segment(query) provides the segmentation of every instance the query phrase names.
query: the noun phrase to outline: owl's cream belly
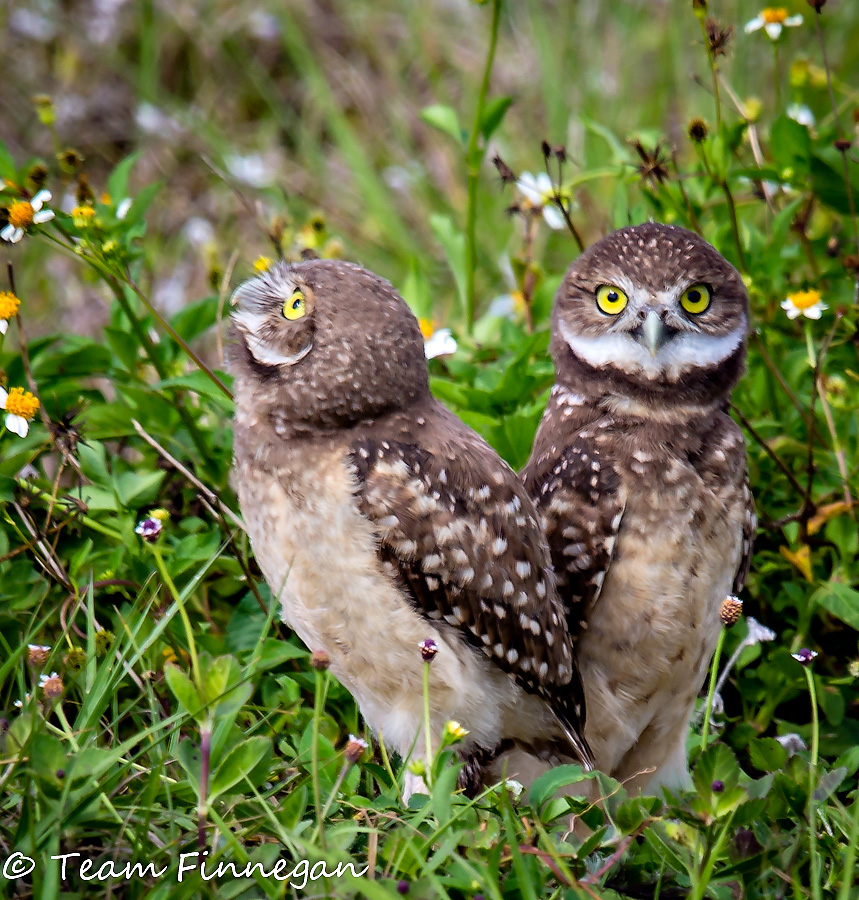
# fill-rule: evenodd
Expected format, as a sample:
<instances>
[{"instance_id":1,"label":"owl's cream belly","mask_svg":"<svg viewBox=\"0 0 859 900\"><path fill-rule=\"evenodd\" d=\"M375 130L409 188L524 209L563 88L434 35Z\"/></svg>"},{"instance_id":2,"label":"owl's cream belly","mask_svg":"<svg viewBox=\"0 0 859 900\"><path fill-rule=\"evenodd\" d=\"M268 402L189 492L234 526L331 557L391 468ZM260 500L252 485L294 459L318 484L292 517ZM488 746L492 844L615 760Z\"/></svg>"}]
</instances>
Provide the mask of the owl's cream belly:
<instances>
[{"instance_id":1,"label":"owl's cream belly","mask_svg":"<svg viewBox=\"0 0 859 900\"><path fill-rule=\"evenodd\" d=\"M599 768L621 778L629 778L637 772L662 765L668 756L676 771L660 783L682 781L685 776L685 740L688 721L718 637L720 607L731 586L740 559L742 536L742 509L702 508L708 498L687 504L675 493L669 494L662 487L630 499L619 532L613 559L600 596L587 615L587 627L577 642L577 654L585 690L588 713L586 734ZM726 554L713 553L715 547L730 548Z\"/></svg>"},{"instance_id":2,"label":"owl's cream belly","mask_svg":"<svg viewBox=\"0 0 859 900\"><path fill-rule=\"evenodd\" d=\"M429 621L416 612L379 559L372 527L356 507L353 479L340 454L330 452L322 457L301 460L307 465L297 477L292 471L264 472L257 467L241 466L238 480L240 501L249 529L254 552L273 594L279 595L283 617L311 650L324 649L331 658L331 670L354 695L368 724L403 756L408 752L423 726L423 664L419 643L431 637L439 644L439 652L429 669L432 729L436 743L446 721L458 720L470 731L466 744L493 748L502 736L510 736L507 720L519 717L523 729L542 727L540 708L524 716L517 710L523 692L505 673L467 645L446 625ZM424 741L421 736L414 750L422 756Z\"/></svg>"}]
</instances>

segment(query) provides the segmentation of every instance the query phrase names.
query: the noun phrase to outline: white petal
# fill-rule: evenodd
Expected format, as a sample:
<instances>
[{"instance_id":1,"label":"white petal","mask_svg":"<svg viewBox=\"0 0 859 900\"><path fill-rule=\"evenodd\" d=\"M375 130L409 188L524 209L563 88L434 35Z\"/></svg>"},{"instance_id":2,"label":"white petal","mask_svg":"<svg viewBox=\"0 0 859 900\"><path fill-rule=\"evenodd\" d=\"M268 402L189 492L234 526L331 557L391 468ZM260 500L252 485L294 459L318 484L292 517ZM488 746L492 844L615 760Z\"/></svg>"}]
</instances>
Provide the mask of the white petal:
<instances>
[{"instance_id":1,"label":"white petal","mask_svg":"<svg viewBox=\"0 0 859 900\"><path fill-rule=\"evenodd\" d=\"M8 430L23 438L27 435L29 428L29 423L23 417L11 414L7 414L5 422Z\"/></svg>"},{"instance_id":2,"label":"white petal","mask_svg":"<svg viewBox=\"0 0 859 900\"><path fill-rule=\"evenodd\" d=\"M425 354L427 359L430 359L445 355L449 355L455 353L457 349L457 342L453 337L450 330L445 328L437 330L425 343Z\"/></svg>"},{"instance_id":3,"label":"white petal","mask_svg":"<svg viewBox=\"0 0 859 900\"><path fill-rule=\"evenodd\" d=\"M47 190L41 190L34 196L30 202L34 209L35 210L40 209L43 204L51 200L52 196L51 192Z\"/></svg>"},{"instance_id":4,"label":"white petal","mask_svg":"<svg viewBox=\"0 0 859 900\"><path fill-rule=\"evenodd\" d=\"M553 204L546 204L543 209L543 216L548 226L554 230L560 230L564 228L566 224L565 220L560 210Z\"/></svg>"},{"instance_id":5,"label":"white petal","mask_svg":"<svg viewBox=\"0 0 859 900\"><path fill-rule=\"evenodd\" d=\"M33 218L33 224L43 224L51 220L55 217L55 213L51 210L44 210L35 214Z\"/></svg>"},{"instance_id":6,"label":"white petal","mask_svg":"<svg viewBox=\"0 0 859 900\"><path fill-rule=\"evenodd\" d=\"M24 230L21 228L15 228L12 232L11 236L7 237L6 239L11 242L14 243L20 242L24 235Z\"/></svg>"},{"instance_id":7,"label":"white petal","mask_svg":"<svg viewBox=\"0 0 859 900\"><path fill-rule=\"evenodd\" d=\"M766 23L764 26L765 31L772 40L777 40L781 33L783 27L781 23L774 22L772 23Z\"/></svg>"},{"instance_id":8,"label":"white petal","mask_svg":"<svg viewBox=\"0 0 859 900\"><path fill-rule=\"evenodd\" d=\"M11 224L7 224L0 232L0 238L7 241L12 241L12 237L16 229Z\"/></svg>"},{"instance_id":9,"label":"white petal","mask_svg":"<svg viewBox=\"0 0 859 900\"><path fill-rule=\"evenodd\" d=\"M749 33L759 30L764 26L765 22L762 15L750 20L744 27L744 32Z\"/></svg>"},{"instance_id":10,"label":"white petal","mask_svg":"<svg viewBox=\"0 0 859 900\"><path fill-rule=\"evenodd\" d=\"M521 192L528 200L534 204L539 205L543 204L543 197L538 185L538 182L534 175L526 172L521 175L517 182L517 186Z\"/></svg>"},{"instance_id":11,"label":"white petal","mask_svg":"<svg viewBox=\"0 0 859 900\"><path fill-rule=\"evenodd\" d=\"M116 213L116 218L120 220L125 218L133 202L131 198L126 198L117 206Z\"/></svg>"},{"instance_id":12,"label":"white petal","mask_svg":"<svg viewBox=\"0 0 859 900\"><path fill-rule=\"evenodd\" d=\"M813 127L815 124L815 118L810 108L806 105L795 103L789 106L787 110L788 116L802 125L808 127Z\"/></svg>"},{"instance_id":13,"label":"white petal","mask_svg":"<svg viewBox=\"0 0 859 900\"><path fill-rule=\"evenodd\" d=\"M0 335L6 335L8 328L8 320L2 319L4 320L0 320Z\"/></svg>"},{"instance_id":14,"label":"white petal","mask_svg":"<svg viewBox=\"0 0 859 900\"><path fill-rule=\"evenodd\" d=\"M784 307L788 318L792 320L797 318L801 313L799 309L791 304L791 307Z\"/></svg>"},{"instance_id":15,"label":"white petal","mask_svg":"<svg viewBox=\"0 0 859 900\"><path fill-rule=\"evenodd\" d=\"M805 317L814 320L819 320L822 314L821 305L816 303L814 306L809 307L802 311Z\"/></svg>"},{"instance_id":16,"label":"white petal","mask_svg":"<svg viewBox=\"0 0 859 900\"><path fill-rule=\"evenodd\" d=\"M750 644L756 644L765 641L770 641L774 640L776 636L775 632L758 622L754 617L746 616L747 632L747 636L744 641Z\"/></svg>"},{"instance_id":17,"label":"white petal","mask_svg":"<svg viewBox=\"0 0 859 900\"><path fill-rule=\"evenodd\" d=\"M494 298L489 305L487 312L488 315L506 318L513 318L515 314L515 303L512 294L505 294Z\"/></svg>"},{"instance_id":18,"label":"white petal","mask_svg":"<svg viewBox=\"0 0 859 900\"><path fill-rule=\"evenodd\" d=\"M0 409L6 409L6 404L8 393L1 385L0 388Z\"/></svg>"},{"instance_id":19,"label":"white petal","mask_svg":"<svg viewBox=\"0 0 859 900\"><path fill-rule=\"evenodd\" d=\"M802 25L804 20L802 14L797 14L786 19L783 24L787 27L796 27Z\"/></svg>"},{"instance_id":20,"label":"white petal","mask_svg":"<svg viewBox=\"0 0 859 900\"><path fill-rule=\"evenodd\" d=\"M550 195L554 193L554 188L551 179L547 173L541 171L536 178L536 185L542 196Z\"/></svg>"}]
</instances>

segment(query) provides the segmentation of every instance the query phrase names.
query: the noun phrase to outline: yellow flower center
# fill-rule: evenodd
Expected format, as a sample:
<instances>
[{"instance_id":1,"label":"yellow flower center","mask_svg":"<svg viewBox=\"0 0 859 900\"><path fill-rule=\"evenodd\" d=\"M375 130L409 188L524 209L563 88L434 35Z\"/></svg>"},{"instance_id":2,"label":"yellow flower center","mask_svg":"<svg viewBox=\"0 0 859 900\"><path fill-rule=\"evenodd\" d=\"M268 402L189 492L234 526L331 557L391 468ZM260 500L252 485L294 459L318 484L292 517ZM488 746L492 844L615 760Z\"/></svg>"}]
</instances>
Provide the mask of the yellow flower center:
<instances>
[{"instance_id":1,"label":"yellow flower center","mask_svg":"<svg viewBox=\"0 0 859 900\"><path fill-rule=\"evenodd\" d=\"M788 295L788 300L798 309L803 310L812 307L821 302L821 293L816 290L801 291Z\"/></svg>"},{"instance_id":2,"label":"yellow flower center","mask_svg":"<svg viewBox=\"0 0 859 900\"><path fill-rule=\"evenodd\" d=\"M15 228L25 229L33 223L34 211L32 206L29 202L17 200L13 202L8 209L8 222Z\"/></svg>"},{"instance_id":3,"label":"yellow flower center","mask_svg":"<svg viewBox=\"0 0 859 900\"><path fill-rule=\"evenodd\" d=\"M259 273L264 273L271 267L272 261L269 257L262 255L255 260L253 266L255 271Z\"/></svg>"},{"instance_id":4,"label":"yellow flower center","mask_svg":"<svg viewBox=\"0 0 859 900\"><path fill-rule=\"evenodd\" d=\"M13 294L9 292L3 291L0 294L0 320L7 320L16 315L20 306L20 300Z\"/></svg>"},{"instance_id":5,"label":"yellow flower center","mask_svg":"<svg viewBox=\"0 0 859 900\"><path fill-rule=\"evenodd\" d=\"M434 332L433 324L429 320L425 318L420 318L419 323L420 329L423 336L426 339L430 338Z\"/></svg>"},{"instance_id":6,"label":"yellow flower center","mask_svg":"<svg viewBox=\"0 0 859 900\"><path fill-rule=\"evenodd\" d=\"M95 216L95 210L90 206L77 206L72 211L72 216L75 222L76 226L80 227L85 224Z\"/></svg>"},{"instance_id":7,"label":"yellow flower center","mask_svg":"<svg viewBox=\"0 0 859 900\"><path fill-rule=\"evenodd\" d=\"M7 413L21 417L28 421L32 419L39 408L39 400L31 393L20 387L13 387L9 392L6 401L6 409Z\"/></svg>"},{"instance_id":8,"label":"yellow flower center","mask_svg":"<svg viewBox=\"0 0 859 900\"><path fill-rule=\"evenodd\" d=\"M788 9L781 7L775 7L773 8L765 8L762 12L762 16L766 24L783 24L788 17Z\"/></svg>"}]
</instances>

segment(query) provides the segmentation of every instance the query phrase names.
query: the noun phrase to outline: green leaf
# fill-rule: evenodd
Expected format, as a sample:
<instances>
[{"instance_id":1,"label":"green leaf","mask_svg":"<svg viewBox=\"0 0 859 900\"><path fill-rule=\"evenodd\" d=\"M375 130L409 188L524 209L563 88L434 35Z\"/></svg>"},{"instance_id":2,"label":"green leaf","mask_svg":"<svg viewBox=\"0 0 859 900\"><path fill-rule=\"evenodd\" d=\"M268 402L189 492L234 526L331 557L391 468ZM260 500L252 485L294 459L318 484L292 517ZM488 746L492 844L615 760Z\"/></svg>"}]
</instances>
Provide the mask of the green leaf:
<instances>
[{"instance_id":1,"label":"green leaf","mask_svg":"<svg viewBox=\"0 0 859 900\"><path fill-rule=\"evenodd\" d=\"M753 765L759 770L767 772L774 772L780 770L787 763L788 755L786 750L775 738L760 738L752 741L749 746L750 757Z\"/></svg>"},{"instance_id":2,"label":"green leaf","mask_svg":"<svg viewBox=\"0 0 859 900\"><path fill-rule=\"evenodd\" d=\"M32 768L38 776L52 782L60 782L56 773L60 770L65 770L67 766L66 754L60 741L50 735L38 734L33 738L30 748L30 760Z\"/></svg>"},{"instance_id":3,"label":"green leaf","mask_svg":"<svg viewBox=\"0 0 859 900\"><path fill-rule=\"evenodd\" d=\"M808 173L811 153L811 138L807 128L786 115L782 115L775 120L771 132L771 151L775 161L779 168L792 170L791 179L804 176Z\"/></svg>"},{"instance_id":4,"label":"green leaf","mask_svg":"<svg viewBox=\"0 0 859 900\"><path fill-rule=\"evenodd\" d=\"M812 604L819 604L831 614L847 624L852 628L859 631L859 592L842 583L829 581L823 584L812 596Z\"/></svg>"},{"instance_id":5,"label":"green leaf","mask_svg":"<svg viewBox=\"0 0 859 900\"><path fill-rule=\"evenodd\" d=\"M815 801L822 802L828 799L838 788L847 774L847 768L842 766L834 769L822 775L819 780L813 794Z\"/></svg>"},{"instance_id":6,"label":"green leaf","mask_svg":"<svg viewBox=\"0 0 859 900\"><path fill-rule=\"evenodd\" d=\"M201 767L201 754L199 746L193 741L189 740L182 740L179 744L177 755L179 761L186 773L195 791L199 792Z\"/></svg>"},{"instance_id":7,"label":"green leaf","mask_svg":"<svg viewBox=\"0 0 859 900\"><path fill-rule=\"evenodd\" d=\"M239 782L254 769L267 753L271 752L272 746L270 738L263 736L254 736L240 743L233 748L218 767L210 785L209 794L209 799L213 799Z\"/></svg>"},{"instance_id":8,"label":"green leaf","mask_svg":"<svg viewBox=\"0 0 859 900\"><path fill-rule=\"evenodd\" d=\"M219 302L219 296L211 296L190 304L179 311L171 320L171 324L178 334L186 341L190 341L197 337L215 324Z\"/></svg>"},{"instance_id":9,"label":"green leaf","mask_svg":"<svg viewBox=\"0 0 859 900\"><path fill-rule=\"evenodd\" d=\"M482 115L480 125L480 131L485 140L489 140L492 135L502 122L507 111L513 102L513 98L508 96L493 99L487 103Z\"/></svg>"},{"instance_id":10,"label":"green leaf","mask_svg":"<svg viewBox=\"0 0 859 900\"><path fill-rule=\"evenodd\" d=\"M191 679L174 663L167 663L164 668L165 677L169 687L186 713L193 716L199 720L202 716L203 703Z\"/></svg>"},{"instance_id":11,"label":"green leaf","mask_svg":"<svg viewBox=\"0 0 859 900\"><path fill-rule=\"evenodd\" d=\"M17 168L14 160L4 143L0 140L0 181L8 180L14 183L17 179Z\"/></svg>"},{"instance_id":12,"label":"green leaf","mask_svg":"<svg viewBox=\"0 0 859 900\"><path fill-rule=\"evenodd\" d=\"M699 795L705 798L710 798L713 793L712 787L715 781L721 781L727 789L738 783L739 765L733 753L725 744L715 743L710 746L699 758L693 774L693 783Z\"/></svg>"},{"instance_id":13,"label":"green leaf","mask_svg":"<svg viewBox=\"0 0 859 900\"><path fill-rule=\"evenodd\" d=\"M451 137L461 145L464 141L464 134L459 122L456 111L450 106L436 104L424 108L420 113L420 118L435 128Z\"/></svg>"},{"instance_id":14,"label":"green leaf","mask_svg":"<svg viewBox=\"0 0 859 900\"><path fill-rule=\"evenodd\" d=\"M545 802L553 797L562 788L570 786L580 782L589 777L589 773L585 773L583 768L578 765L565 764L555 767L537 778L531 786L529 793L529 800L531 807L535 810L539 810ZM576 791L569 791L570 795L576 795ZM586 792L582 787L581 794Z\"/></svg>"},{"instance_id":15,"label":"green leaf","mask_svg":"<svg viewBox=\"0 0 859 900\"><path fill-rule=\"evenodd\" d=\"M465 235L455 227L451 219L441 215L432 215L430 219L430 224L433 231L444 251L447 262L454 276L462 310L466 309L466 274L465 251Z\"/></svg>"},{"instance_id":16,"label":"green leaf","mask_svg":"<svg viewBox=\"0 0 859 900\"><path fill-rule=\"evenodd\" d=\"M140 155L140 152L135 152L120 162L116 167L109 177L107 183L107 191L114 205L118 205L121 201L127 197L128 182L131 170L136 163Z\"/></svg>"}]
</instances>

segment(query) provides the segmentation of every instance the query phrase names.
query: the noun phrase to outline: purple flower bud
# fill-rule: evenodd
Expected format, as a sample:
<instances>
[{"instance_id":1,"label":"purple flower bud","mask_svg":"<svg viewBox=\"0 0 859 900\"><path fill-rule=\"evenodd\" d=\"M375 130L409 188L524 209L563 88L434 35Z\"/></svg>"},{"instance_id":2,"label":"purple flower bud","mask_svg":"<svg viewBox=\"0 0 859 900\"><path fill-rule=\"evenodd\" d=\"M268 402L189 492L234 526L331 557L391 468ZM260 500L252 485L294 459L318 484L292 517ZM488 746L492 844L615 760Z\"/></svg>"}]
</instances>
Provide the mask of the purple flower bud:
<instances>
[{"instance_id":1,"label":"purple flower bud","mask_svg":"<svg viewBox=\"0 0 859 900\"><path fill-rule=\"evenodd\" d=\"M155 543L158 539L163 529L163 524L159 519L151 517L140 522L134 531L146 541L150 543Z\"/></svg>"},{"instance_id":2,"label":"purple flower bud","mask_svg":"<svg viewBox=\"0 0 859 900\"><path fill-rule=\"evenodd\" d=\"M429 664L435 657L438 651L438 646L435 640L431 638L423 640L419 645L421 651L422 659Z\"/></svg>"},{"instance_id":3,"label":"purple flower bud","mask_svg":"<svg viewBox=\"0 0 859 900\"><path fill-rule=\"evenodd\" d=\"M397 892L401 895L405 895L408 894L410 886L408 880L399 880L396 887Z\"/></svg>"},{"instance_id":4,"label":"purple flower bud","mask_svg":"<svg viewBox=\"0 0 859 900\"><path fill-rule=\"evenodd\" d=\"M809 666L814 659L818 656L818 652L806 648L802 648L797 653L791 654L794 659L804 666Z\"/></svg>"},{"instance_id":5,"label":"purple flower bud","mask_svg":"<svg viewBox=\"0 0 859 900\"><path fill-rule=\"evenodd\" d=\"M712 784L711 790L715 793L720 793L724 791L725 787L724 782L720 780L715 780Z\"/></svg>"}]
</instances>

